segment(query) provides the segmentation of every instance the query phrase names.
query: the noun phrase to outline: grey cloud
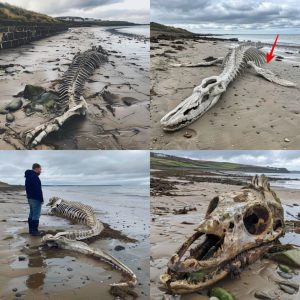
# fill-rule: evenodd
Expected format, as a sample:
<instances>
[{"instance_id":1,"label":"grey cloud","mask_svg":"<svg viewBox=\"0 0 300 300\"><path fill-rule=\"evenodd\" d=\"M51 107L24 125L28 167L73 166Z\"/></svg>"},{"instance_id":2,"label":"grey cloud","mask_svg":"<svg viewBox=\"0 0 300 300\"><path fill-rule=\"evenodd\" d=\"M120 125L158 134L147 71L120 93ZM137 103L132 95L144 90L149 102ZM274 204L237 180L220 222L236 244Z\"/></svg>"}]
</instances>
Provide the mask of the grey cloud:
<instances>
[{"instance_id":1,"label":"grey cloud","mask_svg":"<svg viewBox=\"0 0 300 300\"><path fill-rule=\"evenodd\" d=\"M0 154L0 181L17 184L22 184L24 181L24 171L31 168L31 165L35 162L41 163L43 169L43 173L41 177L44 184L80 184L84 185L95 184L127 184L144 185L148 184L149 178L149 160L147 151L43 151L39 152L33 151L14 152L8 151L2 151Z\"/></svg>"},{"instance_id":2,"label":"grey cloud","mask_svg":"<svg viewBox=\"0 0 300 300\"><path fill-rule=\"evenodd\" d=\"M282 26L289 28L300 27L300 10L296 0L282 2L274 0L270 1L264 0L252 0L248 1L240 0L235 1L221 0L212 0L208 1L198 0L191 1L153 0L151 3L151 17L152 21L161 22L165 24L198 24L200 28L209 28L209 22L212 28L218 28L223 29L225 25L230 28L243 29L277 28Z\"/></svg>"},{"instance_id":3,"label":"grey cloud","mask_svg":"<svg viewBox=\"0 0 300 300\"><path fill-rule=\"evenodd\" d=\"M95 18L100 18L110 20L124 20L143 23L149 22L150 11L149 10L149 0L72 0L49 0L45 1L37 0L5 0L8 4L16 5L24 8L53 16L75 16Z\"/></svg>"}]
</instances>

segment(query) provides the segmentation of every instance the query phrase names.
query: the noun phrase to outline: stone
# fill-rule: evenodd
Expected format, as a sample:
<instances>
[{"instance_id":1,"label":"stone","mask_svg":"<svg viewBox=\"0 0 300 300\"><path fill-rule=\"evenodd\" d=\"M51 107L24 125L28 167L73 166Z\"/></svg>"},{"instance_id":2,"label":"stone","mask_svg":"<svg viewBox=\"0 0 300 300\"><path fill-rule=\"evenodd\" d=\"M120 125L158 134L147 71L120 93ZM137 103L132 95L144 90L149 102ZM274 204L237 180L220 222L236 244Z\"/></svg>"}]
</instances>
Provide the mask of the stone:
<instances>
[{"instance_id":1,"label":"stone","mask_svg":"<svg viewBox=\"0 0 300 300\"><path fill-rule=\"evenodd\" d=\"M10 111L14 111L18 110L22 107L23 103L21 99L15 99L13 100L4 108Z\"/></svg>"},{"instance_id":2,"label":"stone","mask_svg":"<svg viewBox=\"0 0 300 300\"><path fill-rule=\"evenodd\" d=\"M0 135L6 132L8 130L4 127L0 127Z\"/></svg>"},{"instance_id":3,"label":"stone","mask_svg":"<svg viewBox=\"0 0 300 300\"><path fill-rule=\"evenodd\" d=\"M276 252L273 256L272 254L272 259L280 263L285 264L292 267L300 267L300 249L291 249L293 250L288 250L277 253Z\"/></svg>"},{"instance_id":4,"label":"stone","mask_svg":"<svg viewBox=\"0 0 300 300\"><path fill-rule=\"evenodd\" d=\"M267 295L267 294L263 292L257 291L256 293L255 291L254 297L258 299L265 300L272 300L272 298Z\"/></svg>"},{"instance_id":5,"label":"stone","mask_svg":"<svg viewBox=\"0 0 300 300\"><path fill-rule=\"evenodd\" d=\"M5 108L3 107L1 108L0 109L0 114L5 115L10 112Z\"/></svg>"},{"instance_id":6,"label":"stone","mask_svg":"<svg viewBox=\"0 0 300 300\"><path fill-rule=\"evenodd\" d=\"M279 271L277 271L278 275L285 279L292 279L293 277L293 275L291 274Z\"/></svg>"},{"instance_id":7,"label":"stone","mask_svg":"<svg viewBox=\"0 0 300 300\"><path fill-rule=\"evenodd\" d=\"M69 268L68 266L67 271L73 271L73 270L70 266Z\"/></svg>"},{"instance_id":8,"label":"stone","mask_svg":"<svg viewBox=\"0 0 300 300\"><path fill-rule=\"evenodd\" d=\"M35 100L39 98L45 91L45 89L43 87L30 85L26 85L24 91L24 98L28 99L29 100Z\"/></svg>"},{"instance_id":9,"label":"stone","mask_svg":"<svg viewBox=\"0 0 300 300\"><path fill-rule=\"evenodd\" d=\"M220 300L234 300L234 298L229 292L222 288L216 287L217 288L213 288L210 292L210 297L215 297Z\"/></svg>"},{"instance_id":10,"label":"stone","mask_svg":"<svg viewBox=\"0 0 300 300\"><path fill-rule=\"evenodd\" d=\"M283 140L288 143L289 141L290 143L290 139L286 138Z\"/></svg>"},{"instance_id":11,"label":"stone","mask_svg":"<svg viewBox=\"0 0 300 300\"><path fill-rule=\"evenodd\" d=\"M9 112L6 116L6 121L9 122L13 122L15 119L14 115L10 113Z\"/></svg>"},{"instance_id":12,"label":"stone","mask_svg":"<svg viewBox=\"0 0 300 300\"><path fill-rule=\"evenodd\" d=\"M44 106L40 104L38 104L34 106L34 110L38 112L43 112L44 110Z\"/></svg>"},{"instance_id":13,"label":"stone","mask_svg":"<svg viewBox=\"0 0 300 300\"><path fill-rule=\"evenodd\" d=\"M293 295L291 294L295 294L296 290L293 288L285 285L279 284L280 289L287 293Z\"/></svg>"},{"instance_id":14,"label":"stone","mask_svg":"<svg viewBox=\"0 0 300 300\"><path fill-rule=\"evenodd\" d=\"M18 259L20 261L25 261L26 259L26 257L24 256L19 256Z\"/></svg>"},{"instance_id":15,"label":"stone","mask_svg":"<svg viewBox=\"0 0 300 300\"><path fill-rule=\"evenodd\" d=\"M113 249L116 251L126 250L125 249L125 247L120 245L117 246Z\"/></svg>"}]
</instances>

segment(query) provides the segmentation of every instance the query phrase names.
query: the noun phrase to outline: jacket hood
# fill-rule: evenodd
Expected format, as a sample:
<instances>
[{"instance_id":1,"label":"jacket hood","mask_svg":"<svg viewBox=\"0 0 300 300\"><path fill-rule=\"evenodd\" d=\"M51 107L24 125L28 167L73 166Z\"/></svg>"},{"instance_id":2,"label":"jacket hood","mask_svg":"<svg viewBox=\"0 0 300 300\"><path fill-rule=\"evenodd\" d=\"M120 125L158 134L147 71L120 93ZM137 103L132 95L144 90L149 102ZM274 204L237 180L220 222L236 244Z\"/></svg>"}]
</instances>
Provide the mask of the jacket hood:
<instances>
[{"instance_id":1,"label":"jacket hood","mask_svg":"<svg viewBox=\"0 0 300 300\"><path fill-rule=\"evenodd\" d=\"M26 178L33 175L38 175L32 170L26 170L25 172L25 176L23 177L27 177Z\"/></svg>"}]
</instances>

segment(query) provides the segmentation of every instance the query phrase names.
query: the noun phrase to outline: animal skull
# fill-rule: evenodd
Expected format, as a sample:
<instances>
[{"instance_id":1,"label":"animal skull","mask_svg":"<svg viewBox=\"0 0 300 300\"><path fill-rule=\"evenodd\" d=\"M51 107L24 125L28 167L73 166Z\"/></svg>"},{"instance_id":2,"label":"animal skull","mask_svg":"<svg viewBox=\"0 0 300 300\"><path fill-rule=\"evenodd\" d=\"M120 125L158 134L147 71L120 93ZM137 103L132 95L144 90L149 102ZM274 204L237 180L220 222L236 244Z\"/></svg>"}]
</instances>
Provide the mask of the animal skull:
<instances>
[{"instance_id":1,"label":"animal skull","mask_svg":"<svg viewBox=\"0 0 300 300\"><path fill-rule=\"evenodd\" d=\"M166 115L161 119L161 124L164 130L169 131L175 131L190 124L199 118L217 103L222 94L226 91L226 87L223 80L221 76L211 76L203 80L201 84L194 89L192 95L183 101L174 109Z\"/></svg>"},{"instance_id":2,"label":"animal skull","mask_svg":"<svg viewBox=\"0 0 300 300\"><path fill-rule=\"evenodd\" d=\"M252 263L263 255L284 232L284 218L283 209L280 201L275 192L271 190L266 176L255 176L252 181L251 185L237 192L228 192L215 197L211 201L208 207L205 218L196 229L196 231L181 247L172 257L168 265L168 271L160 277L161 281L171 292L176 294L191 293L209 286L230 274L234 276L238 275L243 266Z\"/></svg>"}]
</instances>

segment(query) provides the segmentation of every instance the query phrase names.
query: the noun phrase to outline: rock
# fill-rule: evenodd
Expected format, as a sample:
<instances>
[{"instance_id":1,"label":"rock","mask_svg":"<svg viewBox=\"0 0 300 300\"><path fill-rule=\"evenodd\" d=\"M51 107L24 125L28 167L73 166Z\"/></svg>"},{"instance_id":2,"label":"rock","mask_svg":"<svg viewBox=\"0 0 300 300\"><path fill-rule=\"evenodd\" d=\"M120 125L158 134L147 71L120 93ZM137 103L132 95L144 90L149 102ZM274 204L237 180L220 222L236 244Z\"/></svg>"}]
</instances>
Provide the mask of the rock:
<instances>
[{"instance_id":1,"label":"rock","mask_svg":"<svg viewBox=\"0 0 300 300\"><path fill-rule=\"evenodd\" d=\"M26 257L24 256L19 256L18 259L20 261L25 261L26 259Z\"/></svg>"},{"instance_id":2,"label":"rock","mask_svg":"<svg viewBox=\"0 0 300 300\"><path fill-rule=\"evenodd\" d=\"M5 115L10 112L5 108L1 107L3 108L0 108L0 114Z\"/></svg>"},{"instance_id":3,"label":"rock","mask_svg":"<svg viewBox=\"0 0 300 300\"><path fill-rule=\"evenodd\" d=\"M289 141L290 143L290 139L286 138L283 140L288 143Z\"/></svg>"},{"instance_id":4,"label":"rock","mask_svg":"<svg viewBox=\"0 0 300 300\"><path fill-rule=\"evenodd\" d=\"M13 288L12 290L13 292L17 292L18 289L17 288Z\"/></svg>"},{"instance_id":5,"label":"rock","mask_svg":"<svg viewBox=\"0 0 300 300\"><path fill-rule=\"evenodd\" d=\"M26 85L25 89L24 90L24 98L25 98L29 100L35 100L45 92L45 89L43 87L30 85Z\"/></svg>"},{"instance_id":6,"label":"rock","mask_svg":"<svg viewBox=\"0 0 300 300\"><path fill-rule=\"evenodd\" d=\"M9 112L6 116L6 121L9 122L13 122L15 119L14 115L10 113Z\"/></svg>"},{"instance_id":7,"label":"rock","mask_svg":"<svg viewBox=\"0 0 300 300\"><path fill-rule=\"evenodd\" d=\"M16 293L15 295L17 298L22 297L22 294L20 293Z\"/></svg>"},{"instance_id":8,"label":"rock","mask_svg":"<svg viewBox=\"0 0 300 300\"><path fill-rule=\"evenodd\" d=\"M8 130L4 127L0 127L0 135L6 132Z\"/></svg>"},{"instance_id":9,"label":"rock","mask_svg":"<svg viewBox=\"0 0 300 300\"><path fill-rule=\"evenodd\" d=\"M278 266L281 271L285 273L292 273L292 271L288 266L281 264L278 265Z\"/></svg>"},{"instance_id":10,"label":"rock","mask_svg":"<svg viewBox=\"0 0 300 300\"><path fill-rule=\"evenodd\" d=\"M216 287L217 288L213 288L210 292L210 297L215 297L219 299L220 300L234 300L234 297L228 292L226 290L222 288Z\"/></svg>"},{"instance_id":11,"label":"rock","mask_svg":"<svg viewBox=\"0 0 300 300\"><path fill-rule=\"evenodd\" d=\"M5 108L10 111L14 111L18 110L22 107L23 103L21 99L15 99L11 101Z\"/></svg>"},{"instance_id":12,"label":"rock","mask_svg":"<svg viewBox=\"0 0 300 300\"><path fill-rule=\"evenodd\" d=\"M275 253L271 258L276 261L280 263L282 263L288 265L292 267L300 267L300 249L294 249L290 250L284 251L277 253Z\"/></svg>"},{"instance_id":13,"label":"rock","mask_svg":"<svg viewBox=\"0 0 300 300\"><path fill-rule=\"evenodd\" d=\"M73 271L73 270L70 266L69 268L68 266L67 271Z\"/></svg>"},{"instance_id":14,"label":"rock","mask_svg":"<svg viewBox=\"0 0 300 300\"><path fill-rule=\"evenodd\" d=\"M278 275L282 277L283 278L288 279L292 279L293 277L293 275L291 274L279 271L277 271Z\"/></svg>"},{"instance_id":15,"label":"rock","mask_svg":"<svg viewBox=\"0 0 300 300\"><path fill-rule=\"evenodd\" d=\"M287 293L293 295L291 294L295 294L296 290L293 288L285 285L279 284L280 289Z\"/></svg>"},{"instance_id":16,"label":"rock","mask_svg":"<svg viewBox=\"0 0 300 300\"><path fill-rule=\"evenodd\" d=\"M126 250L124 249L126 248L120 245L117 246L113 249L116 251Z\"/></svg>"},{"instance_id":17,"label":"rock","mask_svg":"<svg viewBox=\"0 0 300 300\"><path fill-rule=\"evenodd\" d=\"M43 112L44 110L44 106L40 104L38 104L34 106L34 110L38 112Z\"/></svg>"},{"instance_id":18,"label":"rock","mask_svg":"<svg viewBox=\"0 0 300 300\"><path fill-rule=\"evenodd\" d=\"M254 297L255 295L255 298L263 300L272 300L272 298L268 296L268 295L263 292L258 292L260 291L256 292L255 291Z\"/></svg>"},{"instance_id":19,"label":"rock","mask_svg":"<svg viewBox=\"0 0 300 300\"><path fill-rule=\"evenodd\" d=\"M210 297L209 300L220 300L216 297Z\"/></svg>"}]
</instances>

